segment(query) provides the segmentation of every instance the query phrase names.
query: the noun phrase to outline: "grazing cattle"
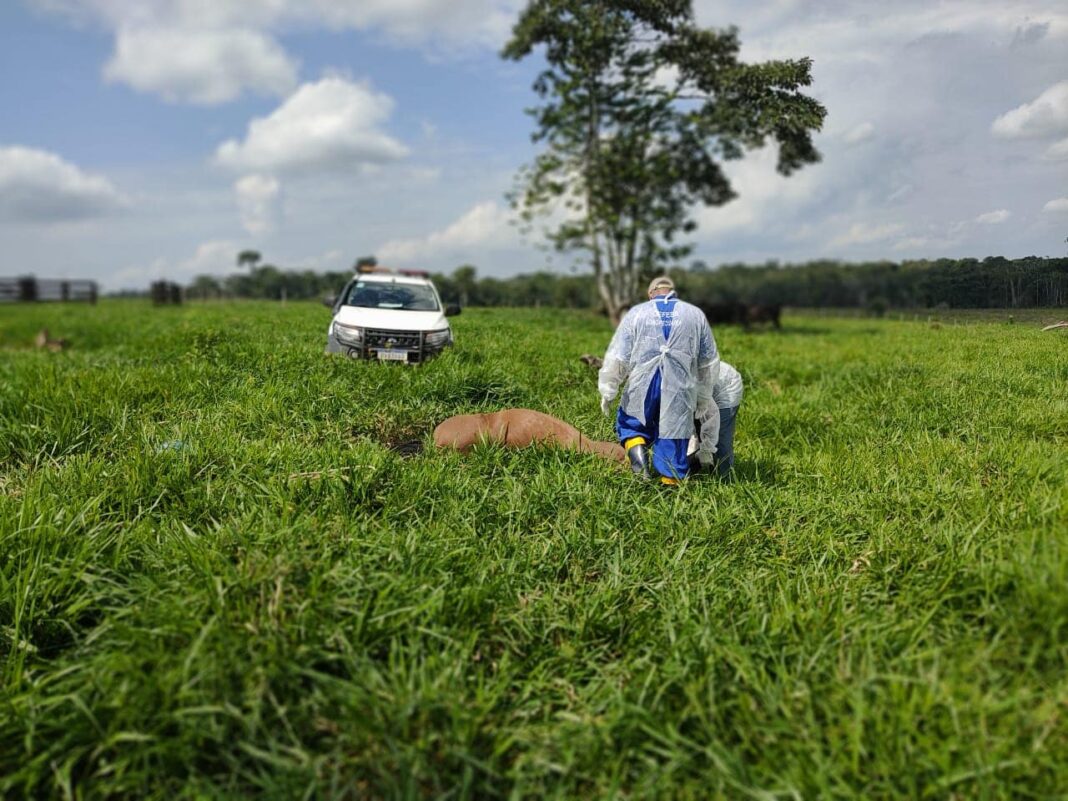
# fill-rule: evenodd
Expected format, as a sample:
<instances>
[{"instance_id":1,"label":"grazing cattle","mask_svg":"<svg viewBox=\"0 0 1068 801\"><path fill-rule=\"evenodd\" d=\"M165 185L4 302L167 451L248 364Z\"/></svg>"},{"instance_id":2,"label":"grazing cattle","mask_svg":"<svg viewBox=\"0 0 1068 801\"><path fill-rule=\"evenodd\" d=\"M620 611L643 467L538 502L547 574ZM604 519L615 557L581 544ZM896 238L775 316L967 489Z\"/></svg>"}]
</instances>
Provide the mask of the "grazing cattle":
<instances>
[{"instance_id":1,"label":"grazing cattle","mask_svg":"<svg viewBox=\"0 0 1068 801\"><path fill-rule=\"evenodd\" d=\"M528 409L506 409L496 413L459 415L447 419L436 427L433 434L435 446L443 448L454 448L465 453L478 443L485 442L512 448L524 448L534 444L553 445L599 456L623 464L627 462L625 451L619 443L590 440L575 428L550 415Z\"/></svg>"},{"instance_id":2,"label":"grazing cattle","mask_svg":"<svg viewBox=\"0 0 1068 801\"><path fill-rule=\"evenodd\" d=\"M704 312L710 324L715 325L740 325L748 329L755 324L769 323L777 329L781 329L781 316L782 304L748 304L735 301L729 302L698 304L700 309Z\"/></svg>"},{"instance_id":3,"label":"grazing cattle","mask_svg":"<svg viewBox=\"0 0 1068 801\"><path fill-rule=\"evenodd\" d=\"M780 320L782 308L782 304L751 304L748 308L747 319L749 325L761 323L769 323L775 328L781 330L781 324Z\"/></svg>"},{"instance_id":4,"label":"grazing cattle","mask_svg":"<svg viewBox=\"0 0 1068 801\"><path fill-rule=\"evenodd\" d=\"M696 304L704 312L710 325L725 324L733 324L747 326L749 319L749 306L740 302L733 301L729 302Z\"/></svg>"}]
</instances>

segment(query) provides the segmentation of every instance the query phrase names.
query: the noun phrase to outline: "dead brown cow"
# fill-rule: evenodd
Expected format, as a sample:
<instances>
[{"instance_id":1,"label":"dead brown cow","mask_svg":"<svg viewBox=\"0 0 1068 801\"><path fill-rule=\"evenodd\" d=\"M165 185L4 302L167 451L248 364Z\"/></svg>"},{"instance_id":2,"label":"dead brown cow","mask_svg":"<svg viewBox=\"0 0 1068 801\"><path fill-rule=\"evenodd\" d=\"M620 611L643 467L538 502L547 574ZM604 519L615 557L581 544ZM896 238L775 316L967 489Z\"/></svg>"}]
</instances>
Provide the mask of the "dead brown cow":
<instances>
[{"instance_id":1,"label":"dead brown cow","mask_svg":"<svg viewBox=\"0 0 1068 801\"><path fill-rule=\"evenodd\" d=\"M447 419L436 427L433 434L436 447L453 448L465 453L481 441L513 448L523 448L535 444L553 445L586 453L591 453L622 464L628 462L624 449L618 443L590 440L575 428L561 420L544 413L528 409L508 409L493 413L459 415Z\"/></svg>"}]
</instances>

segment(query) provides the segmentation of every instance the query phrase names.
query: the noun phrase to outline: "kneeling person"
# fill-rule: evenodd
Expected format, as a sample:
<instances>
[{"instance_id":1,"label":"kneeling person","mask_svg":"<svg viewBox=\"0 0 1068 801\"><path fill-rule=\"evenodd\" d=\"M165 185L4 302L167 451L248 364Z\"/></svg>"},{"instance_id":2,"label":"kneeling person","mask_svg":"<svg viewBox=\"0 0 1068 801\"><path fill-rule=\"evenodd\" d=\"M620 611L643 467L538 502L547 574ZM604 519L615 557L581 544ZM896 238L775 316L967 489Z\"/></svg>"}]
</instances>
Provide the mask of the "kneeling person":
<instances>
[{"instance_id":1,"label":"kneeling person","mask_svg":"<svg viewBox=\"0 0 1068 801\"><path fill-rule=\"evenodd\" d=\"M688 452L692 461L696 461L702 470L714 469L721 478L727 478L732 470L734 459L733 441L737 414L743 397L744 389L742 377L732 365L721 361L718 376L711 389L716 411L697 421L697 434L691 438Z\"/></svg>"}]
</instances>

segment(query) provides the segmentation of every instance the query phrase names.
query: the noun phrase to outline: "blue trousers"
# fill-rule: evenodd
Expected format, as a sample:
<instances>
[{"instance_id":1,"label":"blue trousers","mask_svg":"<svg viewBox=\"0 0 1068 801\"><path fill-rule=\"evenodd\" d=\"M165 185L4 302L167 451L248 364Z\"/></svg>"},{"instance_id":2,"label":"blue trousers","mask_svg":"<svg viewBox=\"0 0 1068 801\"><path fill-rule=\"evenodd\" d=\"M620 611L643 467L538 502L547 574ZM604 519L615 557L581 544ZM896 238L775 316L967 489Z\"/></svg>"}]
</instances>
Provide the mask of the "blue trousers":
<instances>
[{"instance_id":1,"label":"blue trousers","mask_svg":"<svg viewBox=\"0 0 1068 801\"><path fill-rule=\"evenodd\" d=\"M616 428L621 444L634 437L641 437L652 446L652 465L655 471L662 476L673 478L684 478L690 472L686 454L689 439L671 439L659 437L659 424L661 393L661 375L659 369L655 374L647 392L644 404L645 424L625 413L621 405L618 410Z\"/></svg>"},{"instance_id":2,"label":"blue trousers","mask_svg":"<svg viewBox=\"0 0 1068 801\"><path fill-rule=\"evenodd\" d=\"M717 473L721 478L727 478L732 470L734 459L734 453L733 444L736 420L739 409L738 405L730 408L720 408L720 428L714 456Z\"/></svg>"}]
</instances>

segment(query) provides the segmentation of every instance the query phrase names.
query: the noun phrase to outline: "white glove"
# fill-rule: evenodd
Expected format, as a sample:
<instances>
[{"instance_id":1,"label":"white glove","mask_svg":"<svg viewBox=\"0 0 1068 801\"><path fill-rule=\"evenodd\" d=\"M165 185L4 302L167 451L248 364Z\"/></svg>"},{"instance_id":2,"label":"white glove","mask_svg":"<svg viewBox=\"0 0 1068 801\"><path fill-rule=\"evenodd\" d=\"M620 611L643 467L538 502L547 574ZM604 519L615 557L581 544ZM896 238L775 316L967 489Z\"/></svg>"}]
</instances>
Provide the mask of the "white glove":
<instances>
[{"instance_id":1,"label":"white glove","mask_svg":"<svg viewBox=\"0 0 1068 801\"><path fill-rule=\"evenodd\" d=\"M604 415L611 417L612 415L613 398L602 396L601 401L601 410Z\"/></svg>"},{"instance_id":2,"label":"white glove","mask_svg":"<svg viewBox=\"0 0 1068 801\"><path fill-rule=\"evenodd\" d=\"M718 440L720 425L720 416L718 407L713 403L710 407L701 411L697 418L701 430L700 443L696 453L698 459L702 466L707 467L713 463L715 456L715 451Z\"/></svg>"},{"instance_id":3,"label":"white glove","mask_svg":"<svg viewBox=\"0 0 1068 801\"><path fill-rule=\"evenodd\" d=\"M714 461L715 452L714 448L701 446L697 451L696 456L702 467L710 467Z\"/></svg>"}]
</instances>

